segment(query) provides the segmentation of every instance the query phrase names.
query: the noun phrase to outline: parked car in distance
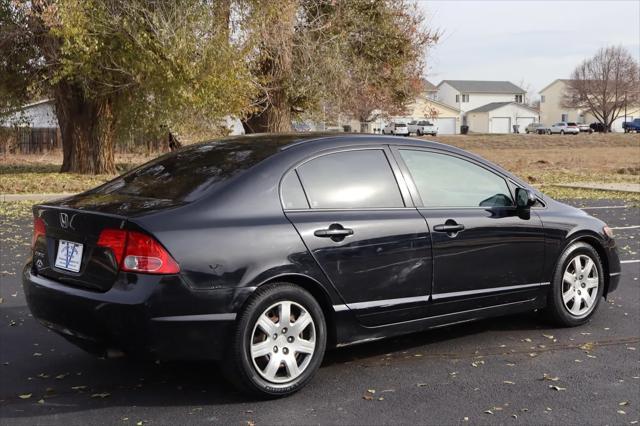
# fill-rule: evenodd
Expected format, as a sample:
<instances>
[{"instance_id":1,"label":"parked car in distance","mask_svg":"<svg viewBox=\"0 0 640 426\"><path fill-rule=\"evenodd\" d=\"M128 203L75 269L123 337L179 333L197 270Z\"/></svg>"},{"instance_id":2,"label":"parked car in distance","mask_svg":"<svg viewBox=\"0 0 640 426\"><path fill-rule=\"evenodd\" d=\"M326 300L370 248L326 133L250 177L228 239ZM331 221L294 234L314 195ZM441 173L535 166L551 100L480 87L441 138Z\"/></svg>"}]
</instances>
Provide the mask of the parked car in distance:
<instances>
[{"instance_id":1,"label":"parked car in distance","mask_svg":"<svg viewBox=\"0 0 640 426\"><path fill-rule=\"evenodd\" d=\"M557 202L493 163L456 147L418 139L369 135L266 134L228 138L188 146L162 156L87 192L33 206L32 255L22 273L24 293L32 315L43 325L87 351L102 355L112 350L153 359L222 360L222 373L242 390L264 397L286 396L305 386L321 365L326 348L346 346L501 315L538 310L561 326L577 326L588 322L604 298L618 287L621 269L613 233L604 222L576 208ZM608 310L598 320L606 325ZM50 371L69 367L48 365ZM201 375L210 374L203 363Z\"/></svg>"},{"instance_id":2,"label":"parked car in distance","mask_svg":"<svg viewBox=\"0 0 640 426\"><path fill-rule=\"evenodd\" d=\"M409 134L414 134L418 136L426 135L437 136L438 128L430 122L425 120L414 121L415 120L408 123L408 128Z\"/></svg>"},{"instance_id":3,"label":"parked car in distance","mask_svg":"<svg viewBox=\"0 0 640 426\"><path fill-rule=\"evenodd\" d=\"M409 129L406 123L395 122L391 122L384 127L381 134L390 135L400 135L409 136Z\"/></svg>"},{"instance_id":4,"label":"parked car in distance","mask_svg":"<svg viewBox=\"0 0 640 426\"><path fill-rule=\"evenodd\" d=\"M625 133L634 132L638 133L639 131L640 133L640 118L633 119L635 120L624 122L622 125L623 128Z\"/></svg>"},{"instance_id":5,"label":"parked car in distance","mask_svg":"<svg viewBox=\"0 0 640 426\"><path fill-rule=\"evenodd\" d=\"M531 123L526 126L525 131L526 134L534 133L538 134L542 134L546 133L547 129L547 128L544 124L535 122L536 123Z\"/></svg>"},{"instance_id":6,"label":"parked car in distance","mask_svg":"<svg viewBox=\"0 0 640 426\"><path fill-rule=\"evenodd\" d=\"M595 132L605 132L606 130L606 128L604 124L599 122L591 123L589 127Z\"/></svg>"},{"instance_id":7,"label":"parked car in distance","mask_svg":"<svg viewBox=\"0 0 640 426\"><path fill-rule=\"evenodd\" d=\"M550 126L547 130L547 134L552 134L556 133L561 134L573 134L575 135L581 133L576 123L559 122Z\"/></svg>"},{"instance_id":8,"label":"parked car in distance","mask_svg":"<svg viewBox=\"0 0 640 426\"><path fill-rule=\"evenodd\" d=\"M580 132L591 133L593 133L593 129L588 124L584 123L578 123L577 126Z\"/></svg>"}]
</instances>

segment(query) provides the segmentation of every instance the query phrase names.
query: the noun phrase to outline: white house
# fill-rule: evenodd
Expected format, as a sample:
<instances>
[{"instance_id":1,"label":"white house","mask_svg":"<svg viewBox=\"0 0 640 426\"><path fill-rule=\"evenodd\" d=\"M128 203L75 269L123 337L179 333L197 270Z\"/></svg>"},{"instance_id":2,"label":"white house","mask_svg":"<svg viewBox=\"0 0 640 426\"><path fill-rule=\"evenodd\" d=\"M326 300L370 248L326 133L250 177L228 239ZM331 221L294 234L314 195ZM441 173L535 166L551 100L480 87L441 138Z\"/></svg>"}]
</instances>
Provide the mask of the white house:
<instances>
[{"instance_id":1,"label":"white house","mask_svg":"<svg viewBox=\"0 0 640 426\"><path fill-rule=\"evenodd\" d=\"M438 84L437 100L443 103L454 107L460 111L460 116L463 124L468 125L471 132L494 133L512 133L514 124L519 124L522 128L531 122L538 121L538 113L524 104L527 91L508 81L453 80L444 80ZM469 120L469 112L474 112L473 120Z\"/></svg>"},{"instance_id":2,"label":"white house","mask_svg":"<svg viewBox=\"0 0 640 426\"><path fill-rule=\"evenodd\" d=\"M59 128L54 109L53 100L46 99L25 105L21 107L3 119L0 119L0 127L19 127L42 128Z\"/></svg>"},{"instance_id":3,"label":"white house","mask_svg":"<svg viewBox=\"0 0 640 426\"><path fill-rule=\"evenodd\" d=\"M466 112L466 121L470 131L480 133L512 133L514 124L519 126L519 132L523 133L527 125L537 121L538 111L524 104L511 101L509 102L496 102L485 105Z\"/></svg>"},{"instance_id":4,"label":"white house","mask_svg":"<svg viewBox=\"0 0 640 426\"><path fill-rule=\"evenodd\" d=\"M437 100L444 103L457 108L463 113L491 103L500 102L509 102L524 103L526 91L512 83L507 81L488 81L466 80L444 80L437 85Z\"/></svg>"}]
</instances>

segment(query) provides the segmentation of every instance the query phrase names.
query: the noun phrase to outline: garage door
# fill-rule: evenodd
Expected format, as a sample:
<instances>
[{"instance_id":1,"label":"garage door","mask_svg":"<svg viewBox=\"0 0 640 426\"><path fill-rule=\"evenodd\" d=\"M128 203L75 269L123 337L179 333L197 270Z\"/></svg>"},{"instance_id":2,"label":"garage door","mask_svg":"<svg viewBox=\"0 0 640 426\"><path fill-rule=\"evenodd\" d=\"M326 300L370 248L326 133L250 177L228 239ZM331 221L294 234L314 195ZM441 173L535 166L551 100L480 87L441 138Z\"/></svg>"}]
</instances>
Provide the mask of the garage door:
<instances>
[{"instance_id":1,"label":"garage door","mask_svg":"<svg viewBox=\"0 0 640 426\"><path fill-rule=\"evenodd\" d=\"M491 122L490 133L510 133L510 123L511 119L508 117L492 117Z\"/></svg>"},{"instance_id":2,"label":"garage door","mask_svg":"<svg viewBox=\"0 0 640 426\"><path fill-rule=\"evenodd\" d=\"M456 134L456 118L439 118L431 120L438 128L438 134Z\"/></svg>"},{"instance_id":3,"label":"garage door","mask_svg":"<svg viewBox=\"0 0 640 426\"><path fill-rule=\"evenodd\" d=\"M535 119L534 117L517 117L516 120L516 124L519 125L519 132L524 133L526 128L529 124L534 123Z\"/></svg>"}]
</instances>

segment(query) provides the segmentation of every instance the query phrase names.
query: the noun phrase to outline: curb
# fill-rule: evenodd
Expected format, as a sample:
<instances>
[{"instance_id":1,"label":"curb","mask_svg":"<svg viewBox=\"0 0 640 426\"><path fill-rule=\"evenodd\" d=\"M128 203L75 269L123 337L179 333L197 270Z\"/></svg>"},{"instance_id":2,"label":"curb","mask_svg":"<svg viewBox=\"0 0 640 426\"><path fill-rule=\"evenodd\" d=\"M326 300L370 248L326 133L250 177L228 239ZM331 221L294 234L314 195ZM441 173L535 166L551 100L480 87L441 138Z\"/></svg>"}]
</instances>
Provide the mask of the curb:
<instances>
[{"instance_id":1,"label":"curb","mask_svg":"<svg viewBox=\"0 0 640 426\"><path fill-rule=\"evenodd\" d=\"M587 189L604 191L613 192L621 192L637 194L640 193L640 184L625 184L625 186L617 186L617 184L605 184L572 183L568 184L552 184L548 186L568 188L577 189Z\"/></svg>"},{"instance_id":2,"label":"curb","mask_svg":"<svg viewBox=\"0 0 640 426\"><path fill-rule=\"evenodd\" d=\"M45 194L0 194L0 202L25 201L50 200L55 200L63 198L70 196L75 195L74 193L49 193Z\"/></svg>"}]
</instances>

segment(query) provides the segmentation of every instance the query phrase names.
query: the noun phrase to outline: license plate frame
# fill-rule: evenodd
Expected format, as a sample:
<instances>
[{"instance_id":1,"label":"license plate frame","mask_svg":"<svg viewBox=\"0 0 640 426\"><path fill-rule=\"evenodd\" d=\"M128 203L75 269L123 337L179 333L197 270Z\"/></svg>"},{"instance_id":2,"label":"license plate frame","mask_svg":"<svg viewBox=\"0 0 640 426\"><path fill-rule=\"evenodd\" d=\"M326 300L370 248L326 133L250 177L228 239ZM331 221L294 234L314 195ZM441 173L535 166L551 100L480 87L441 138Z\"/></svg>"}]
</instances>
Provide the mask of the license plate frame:
<instances>
[{"instance_id":1,"label":"license plate frame","mask_svg":"<svg viewBox=\"0 0 640 426\"><path fill-rule=\"evenodd\" d=\"M55 263L55 267L67 271L77 273L80 271L82 263L83 245L84 244L65 240L59 240Z\"/></svg>"}]
</instances>

